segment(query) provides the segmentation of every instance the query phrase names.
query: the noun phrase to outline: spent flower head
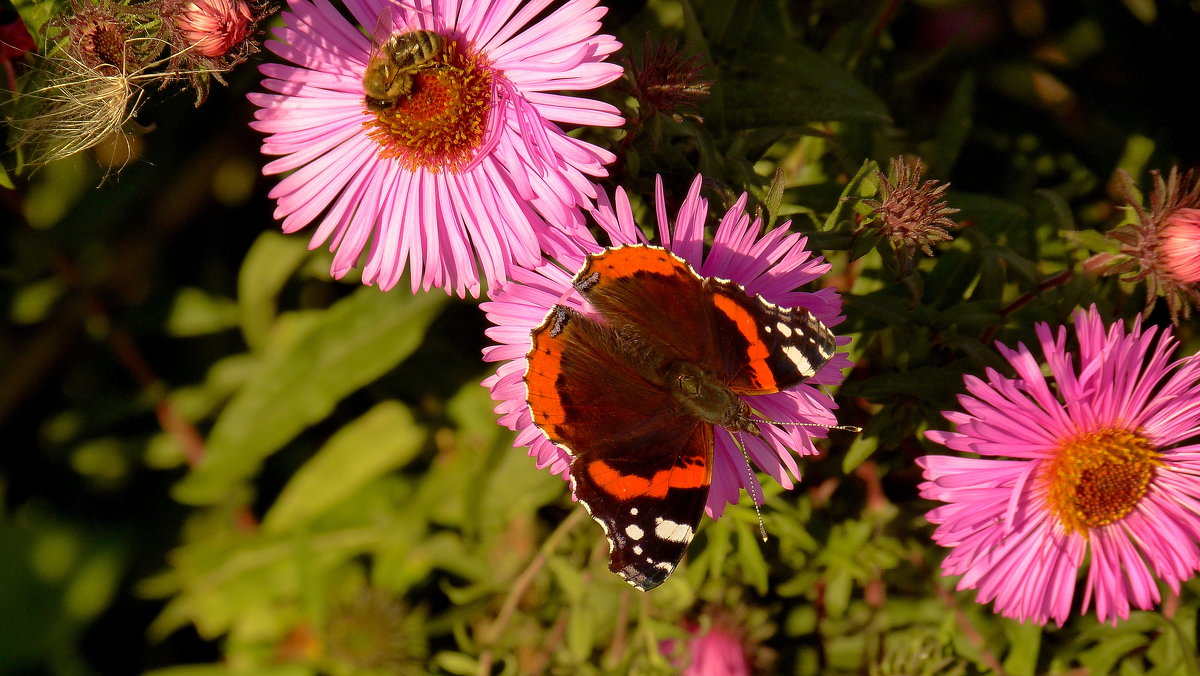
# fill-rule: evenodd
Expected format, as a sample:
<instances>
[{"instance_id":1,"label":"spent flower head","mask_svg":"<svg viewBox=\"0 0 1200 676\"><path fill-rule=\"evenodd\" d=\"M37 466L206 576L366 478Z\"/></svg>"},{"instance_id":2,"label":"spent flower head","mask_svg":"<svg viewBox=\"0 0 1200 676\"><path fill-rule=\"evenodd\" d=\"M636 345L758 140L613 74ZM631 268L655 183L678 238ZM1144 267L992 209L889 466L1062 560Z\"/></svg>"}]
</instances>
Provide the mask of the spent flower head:
<instances>
[{"instance_id":1,"label":"spent flower head","mask_svg":"<svg viewBox=\"0 0 1200 676\"><path fill-rule=\"evenodd\" d=\"M1127 618L1131 608L1149 609L1161 600L1156 577L1178 594L1180 584L1200 569L1200 387L1200 356L1170 361L1177 344L1170 331L1142 326L1139 318L1128 333L1120 321L1106 327L1094 307L1075 314L1075 345L1068 345L1068 328L1038 324L1036 330L1042 355L1040 360L1022 344L1015 350L996 345L1016 374L1011 378L988 368L986 381L970 375L964 378L968 394L958 397L962 410L944 412L956 431L929 431L926 437L964 455L931 455L918 459L926 481L920 486L921 497L947 503L928 512L927 519L937 525L933 540L952 549L942 564L945 575L959 575L958 589L978 589L979 603L994 601L999 614L1017 619L1063 624L1071 613L1078 575L1086 569L1081 613L1094 602L1095 614L1102 623Z\"/></svg>"},{"instance_id":2,"label":"spent flower head","mask_svg":"<svg viewBox=\"0 0 1200 676\"><path fill-rule=\"evenodd\" d=\"M933 256L932 244L953 239L948 231L960 226L949 217L960 210L948 206L944 196L950 184L933 179L921 181L924 168L921 158L907 159L899 155L890 161L890 178L879 170L874 171L879 187L878 199L866 199L862 202L873 210L873 220L867 225L878 230L879 234L886 239L897 256L902 277L911 273L914 255L918 249L928 256Z\"/></svg>"},{"instance_id":3,"label":"spent flower head","mask_svg":"<svg viewBox=\"0 0 1200 676\"><path fill-rule=\"evenodd\" d=\"M1106 275L1122 275L1121 280L1134 284L1146 282L1146 312L1151 311L1159 296L1165 298L1173 322L1177 324L1191 315L1192 306L1200 306L1200 258L1196 257L1200 250L1200 176L1190 170L1181 174L1177 167L1172 167L1165 179L1157 169L1151 172L1153 183L1148 206L1144 206L1131 176L1123 170L1118 171L1118 191L1131 211L1132 221L1110 231L1107 236L1120 243L1120 256L1099 255L1097 259Z\"/></svg>"},{"instance_id":4,"label":"spent flower head","mask_svg":"<svg viewBox=\"0 0 1200 676\"><path fill-rule=\"evenodd\" d=\"M696 106L709 96L712 81L700 79L705 67L696 55L687 55L680 49L674 38L666 38L655 46L647 35L644 41L640 57L626 60L626 75L631 92L640 105L639 117L644 120L656 113L662 113L681 123L685 116L700 122L704 121L695 113Z\"/></svg>"}]
</instances>

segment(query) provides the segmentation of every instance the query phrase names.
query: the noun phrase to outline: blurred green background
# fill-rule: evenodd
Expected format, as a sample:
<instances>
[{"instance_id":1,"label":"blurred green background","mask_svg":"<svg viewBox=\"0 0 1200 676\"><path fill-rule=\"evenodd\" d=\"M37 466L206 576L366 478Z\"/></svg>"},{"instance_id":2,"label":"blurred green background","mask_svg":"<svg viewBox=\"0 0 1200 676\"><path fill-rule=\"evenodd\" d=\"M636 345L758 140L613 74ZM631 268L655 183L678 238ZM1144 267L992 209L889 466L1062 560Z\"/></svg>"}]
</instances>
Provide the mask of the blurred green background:
<instances>
[{"instance_id":1,"label":"blurred green background","mask_svg":"<svg viewBox=\"0 0 1200 676\"><path fill-rule=\"evenodd\" d=\"M1084 617L1057 631L1001 620L936 574L942 553L929 542L912 458L934 449L917 433L942 422L965 373L1001 363L986 339L1029 340L1033 321L1063 322L1075 305L1097 302L1109 317L1140 312L1142 291L1077 272L1090 252L1073 233L1106 230L1122 220L1109 188L1114 170L1124 167L1146 187L1146 170L1200 161L1198 2L1050 2L1045 0L614 2L605 21L633 55L671 35L703 64L714 87L697 120L641 115L626 86L600 93L637 121L628 132L575 131L622 154L605 187L625 186L643 212L657 173L676 203L698 170L717 209L746 189L764 215L793 220L836 265L828 281L844 291L855 366L840 394L843 422L867 427L861 438L834 435L824 456L802 463L806 481L792 493L768 487L767 544L757 542L755 514L745 503L703 528L682 571L660 590L641 596L606 572L603 538L571 502L564 482L537 469L495 420L480 380L492 370L480 360L486 323L476 301L378 290L328 280L329 254L306 251L307 235L279 235L247 99L260 79L251 63L239 69L197 109L188 93L151 92L128 163L110 171L103 148L14 177L15 189L1 189L0 328L0 674L154 674L477 673L491 663L496 673L671 673L658 641L686 637L685 622L723 610L743 625L754 661L771 673L1195 673L1197 585L1193 580L1165 614L1141 613L1114 629ZM885 253L853 234L862 210L826 227L851 177L902 152L924 158L930 176L952 183L950 199L966 229L906 281L889 275ZM767 195L778 168L785 188L777 205ZM1039 286L1068 268L1077 273L1067 283ZM1179 330L1190 353L1197 344L1189 322Z\"/></svg>"}]
</instances>

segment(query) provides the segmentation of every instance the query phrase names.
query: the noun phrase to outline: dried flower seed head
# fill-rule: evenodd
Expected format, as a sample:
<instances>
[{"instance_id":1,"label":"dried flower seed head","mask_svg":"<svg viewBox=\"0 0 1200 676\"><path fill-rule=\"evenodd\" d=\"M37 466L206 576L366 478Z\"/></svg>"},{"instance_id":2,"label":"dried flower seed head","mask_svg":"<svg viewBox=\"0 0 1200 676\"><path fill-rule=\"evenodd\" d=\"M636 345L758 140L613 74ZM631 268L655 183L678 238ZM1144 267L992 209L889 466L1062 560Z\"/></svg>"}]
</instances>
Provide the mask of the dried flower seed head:
<instances>
[{"instance_id":1,"label":"dried flower seed head","mask_svg":"<svg viewBox=\"0 0 1200 676\"><path fill-rule=\"evenodd\" d=\"M705 69L695 55L686 56L674 39L668 38L654 47L648 37L644 41L640 59L629 59L626 63L628 79L634 96L641 106L640 117L644 120L656 113L666 114L681 123L684 116L703 122L701 118L693 112L697 104L708 97L712 81L699 79Z\"/></svg>"},{"instance_id":2,"label":"dried flower seed head","mask_svg":"<svg viewBox=\"0 0 1200 676\"><path fill-rule=\"evenodd\" d=\"M1182 174L1173 166L1165 179L1159 171L1151 171L1154 185L1150 194L1148 207L1143 205L1130 175L1122 170L1118 172L1118 191L1132 212L1133 221L1106 233L1120 244L1120 254L1106 258L1105 275L1122 275L1121 280L1131 283L1146 282L1146 312L1150 312L1159 296L1166 298L1172 321L1177 324L1190 316L1192 305L1200 306L1200 290L1196 287L1200 279L1200 217L1200 176L1190 170Z\"/></svg>"},{"instance_id":3,"label":"dried flower seed head","mask_svg":"<svg viewBox=\"0 0 1200 676\"><path fill-rule=\"evenodd\" d=\"M74 58L93 68L124 73L141 70L154 61L163 51L165 43L157 39L156 32L150 27L157 22L155 8L144 6L127 6L104 0L93 3L85 0L73 2L69 13L54 18L47 22L47 28L58 33L52 35L52 39L61 44L69 58Z\"/></svg>"},{"instance_id":4,"label":"dried flower seed head","mask_svg":"<svg viewBox=\"0 0 1200 676\"><path fill-rule=\"evenodd\" d=\"M863 200L874 212L873 226L887 239L900 259L902 268L911 271L911 260L918 248L928 257L933 255L932 244L953 239L947 230L959 227L949 216L960 210L949 207L943 197L950 184L931 179L922 182L923 164L919 157L909 161L902 157L895 157L890 160L890 179L879 171L874 172L879 183L878 199Z\"/></svg>"}]
</instances>

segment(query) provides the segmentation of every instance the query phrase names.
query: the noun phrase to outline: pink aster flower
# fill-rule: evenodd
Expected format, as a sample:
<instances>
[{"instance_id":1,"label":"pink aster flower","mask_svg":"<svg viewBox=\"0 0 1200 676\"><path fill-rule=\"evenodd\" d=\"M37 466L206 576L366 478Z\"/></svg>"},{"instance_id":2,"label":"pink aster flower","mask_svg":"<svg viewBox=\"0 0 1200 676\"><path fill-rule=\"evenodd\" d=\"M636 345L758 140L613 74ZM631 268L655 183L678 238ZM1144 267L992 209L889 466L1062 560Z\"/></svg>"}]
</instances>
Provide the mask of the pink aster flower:
<instances>
[{"instance_id":1,"label":"pink aster flower","mask_svg":"<svg viewBox=\"0 0 1200 676\"><path fill-rule=\"evenodd\" d=\"M952 549L942 565L946 575L961 575L958 589L978 589L979 603L993 602L1001 615L1041 623L1053 620L1061 626L1070 614L1078 572L1087 565L1081 613L1094 602L1097 618L1108 623L1128 617L1131 606L1146 610L1160 601L1156 577L1175 590L1200 567L1200 447L1200 359L1193 356L1170 362L1176 342L1170 331L1142 326L1139 318L1127 334L1120 321L1106 329L1094 307L1075 314L1076 349L1067 346L1067 327L1036 326L1043 359L1039 361L1023 344L1015 350L997 345L1017 375L1008 377L989 369L986 381L968 375L965 382L968 393L958 398L963 410L944 413L957 431L929 431L926 437L953 450L984 457L928 456L918 459L927 481L920 486L922 497L947 503L928 512L927 519L938 526L933 540Z\"/></svg>"},{"instance_id":2,"label":"pink aster flower","mask_svg":"<svg viewBox=\"0 0 1200 676\"><path fill-rule=\"evenodd\" d=\"M718 223L711 247L704 246L708 203L700 197L701 177L696 177L673 223L668 220L661 179L657 183L656 208L659 244L688 262L701 276L725 278L741 284L750 295L760 294L768 301L782 307L803 306L829 328L842 322L840 297L832 287L812 292L795 291L829 271L829 264L806 249L806 237L790 231L788 222L764 234L761 219L752 219L746 214L744 193ZM589 311L571 281L588 255L604 248L589 236L551 246L548 254L555 259L528 270L513 270L511 282L489 293L491 300L481 305L493 326L485 333L498 344L484 350L485 361L501 362L496 374L483 381L497 404L500 423L517 432L515 447L527 447L539 466L568 479L571 458L565 450L551 443L531 419L524 379L532 330L540 325L555 304L563 305L582 312ZM839 384L850 362L844 353L837 353L815 376L794 387L774 394L746 397L747 402L766 419L782 423L837 424L832 399L817 386ZM741 435L752 462L789 490L800 477L796 457L817 454L809 435L824 436L826 431L820 427L760 423L763 436ZM727 503L736 503L743 487L757 500L763 494L728 430L715 424L714 466L705 511L713 518L719 517ZM635 221L625 191L617 189L615 209L604 202L594 215L613 246L648 243ZM838 345L849 343L849 337L838 337Z\"/></svg>"},{"instance_id":3,"label":"pink aster flower","mask_svg":"<svg viewBox=\"0 0 1200 676\"><path fill-rule=\"evenodd\" d=\"M583 228L583 212L597 196L589 177L606 175L603 165L615 159L609 152L566 135L555 123L614 126L623 122L614 107L590 99L549 93L554 90L588 90L620 77L621 67L603 60L621 46L612 36L596 34L605 10L594 0L569 0L535 23L550 1L344 0L357 26L327 0L291 0L269 49L294 65L263 64L265 92L249 95L259 107L253 127L268 134L262 152L282 156L264 166L267 174L290 172L271 192L286 233L317 223L310 246L326 244L335 252L331 273L338 278L357 265L369 243L361 280L389 290L409 265L412 289L437 287L477 295L480 288L478 265L489 284L505 281L510 266L531 266L539 262L543 243L561 233L575 234ZM396 57L407 89L388 76L372 82L398 93L367 102L363 78L372 59L401 51L386 46L414 31L427 31L418 68L409 56ZM368 35L383 16L379 50Z\"/></svg>"}]
</instances>

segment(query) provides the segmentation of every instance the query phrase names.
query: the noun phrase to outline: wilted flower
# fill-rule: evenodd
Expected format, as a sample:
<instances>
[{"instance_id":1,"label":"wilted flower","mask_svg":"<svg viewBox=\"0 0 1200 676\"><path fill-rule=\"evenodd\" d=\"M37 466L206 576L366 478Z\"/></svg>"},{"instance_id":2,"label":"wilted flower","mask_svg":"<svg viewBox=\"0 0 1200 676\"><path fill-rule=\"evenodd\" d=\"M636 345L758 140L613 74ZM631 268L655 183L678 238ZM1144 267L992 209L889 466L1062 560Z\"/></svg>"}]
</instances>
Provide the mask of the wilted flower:
<instances>
[{"instance_id":1,"label":"wilted flower","mask_svg":"<svg viewBox=\"0 0 1200 676\"><path fill-rule=\"evenodd\" d=\"M676 40L669 38L653 46L648 37L644 42L640 58L627 60L627 77L631 85L632 93L639 103L639 118L643 121L656 113L668 114L677 122L682 122L683 116L702 121L693 111L698 103L708 97L712 81L699 79L705 67L695 55L687 56L679 49Z\"/></svg>"},{"instance_id":2,"label":"wilted flower","mask_svg":"<svg viewBox=\"0 0 1200 676\"><path fill-rule=\"evenodd\" d=\"M290 0L278 38L267 47L295 65L262 65L264 92L249 95L259 107L253 127L268 134L262 152L282 156L264 166L265 174L290 172L272 192L285 233L319 222L309 244L314 248L327 242L335 252L331 273L339 278L356 266L367 249L362 281L389 290L409 267L412 289L438 287L460 294L480 292L480 276L495 284L506 280L510 266L534 266L547 240L583 230L583 212L597 194L589 177L606 175L603 166L615 158L608 152L567 135L555 123L614 126L623 121L612 106L582 97L556 95L551 90L589 90L620 77L621 67L603 61L621 45L611 36L597 34L605 10L594 0L573 0L548 13L539 13L547 3L526 6L517 0L452 2L437 0L417 9L387 0L365 0L348 4L349 13L368 31L382 19L382 49L326 2ZM411 39L423 60L388 45L419 30L424 39ZM371 63L372 98L365 97L364 78ZM390 95L393 86L408 82L409 93ZM400 69L391 62L393 50L404 52Z\"/></svg>"},{"instance_id":3,"label":"wilted flower","mask_svg":"<svg viewBox=\"0 0 1200 676\"><path fill-rule=\"evenodd\" d=\"M1159 171L1152 171L1154 186L1150 195L1148 208L1143 205L1130 175L1120 169L1118 190L1132 211L1134 221L1108 232L1108 236L1120 243L1120 256L1100 254L1093 260L1103 266L1105 275L1123 275L1121 280L1132 283L1146 282L1146 312L1150 311L1159 295L1166 299L1172 320L1176 323L1190 316L1192 305L1200 306L1200 292L1195 285L1200 279L1200 259L1195 255L1200 249L1198 229L1200 220L1200 177L1190 170L1182 174L1173 166L1165 180Z\"/></svg>"},{"instance_id":4,"label":"wilted flower","mask_svg":"<svg viewBox=\"0 0 1200 676\"><path fill-rule=\"evenodd\" d=\"M165 47L166 42L156 39L146 25L156 20L156 10L152 8L136 8L105 0L73 0L70 11L50 20L46 26L51 30L62 29L55 39L61 42L70 59L76 60L87 66L97 68L104 72L130 73L140 71L156 59Z\"/></svg>"},{"instance_id":5,"label":"wilted flower","mask_svg":"<svg viewBox=\"0 0 1200 676\"><path fill-rule=\"evenodd\" d=\"M780 307L804 306L828 328L842 323L840 296L831 287L812 292L794 291L824 274L831 266L806 248L807 239L783 225L763 234L761 220L748 218L744 193L719 222L710 247L705 248L708 201L700 197L701 177L695 178L673 224L669 223L660 179L656 196L660 245L687 261L701 276L728 279L741 284L749 295L759 294ZM532 420L525 381L532 332L558 303L581 311L585 303L570 281L584 263L585 255L603 249L589 236L551 252L555 262L545 262L533 270L513 270L511 282L490 293L491 300L481 306L494 326L485 333L500 344L485 349L484 360L501 363L496 374L484 381L497 405L500 423L517 432L514 446L527 446L539 465L568 479L571 459L567 451L551 442ZM837 425L833 400L818 386L839 384L850 360L840 351L809 380L778 393L749 397L753 409L779 424L759 422L763 436L743 435L746 451L755 464L789 490L800 475L795 457L817 454L810 435L825 436L823 426ZM744 486L756 501L763 495L729 429L714 424L714 463L705 511L714 518L721 516L727 503L736 503ZM617 190L615 210L607 206L597 211L597 220L614 246L646 242L623 190ZM847 344L850 338L838 338L838 344Z\"/></svg>"},{"instance_id":6,"label":"wilted flower","mask_svg":"<svg viewBox=\"0 0 1200 676\"><path fill-rule=\"evenodd\" d=\"M165 47L165 42L154 35L152 28L158 21L153 11L143 8L131 8L104 0L97 2L74 2L69 13L54 17L45 25L50 40L63 44L62 52L43 60L42 86L30 91L23 108L11 119L11 126L18 132L13 142L24 152L23 160L28 166L46 164L94 147L106 139L121 135L139 109L146 84L163 79L153 68L160 63L155 60Z\"/></svg>"},{"instance_id":7,"label":"wilted flower","mask_svg":"<svg viewBox=\"0 0 1200 676\"><path fill-rule=\"evenodd\" d=\"M949 216L960 210L949 207L943 197L950 184L931 179L922 182L923 164L919 157L910 161L902 157L895 157L890 160L891 179L876 169L875 174L879 184L879 198L862 201L874 210L874 218L870 225L889 241L899 260L901 277L911 273L912 259L918 249L928 256L933 256L932 244L953 239L947 230L959 227Z\"/></svg>"},{"instance_id":8,"label":"wilted flower","mask_svg":"<svg viewBox=\"0 0 1200 676\"><path fill-rule=\"evenodd\" d=\"M961 575L958 589L978 588L978 602L994 601L997 611L1010 618L1062 624L1070 614L1078 573L1087 566L1082 612L1094 601L1096 616L1103 622L1129 617L1130 606L1146 610L1160 601L1156 576L1174 591L1200 567L1200 444L1200 357L1169 361L1176 342L1169 330L1142 327L1139 317L1128 335L1119 321L1106 329L1094 307L1075 314L1076 349L1067 347L1067 327L1036 326L1043 358L1041 364L1023 344L1016 351L997 345L1016 373L1014 379L989 369L986 382L970 375L964 380L969 394L958 397L963 411L945 412L957 431L929 431L926 437L956 451L985 457L926 456L918 460L927 481L919 486L923 497L948 503L927 513L928 521L938 525L933 540L952 549L942 564L946 575Z\"/></svg>"}]
</instances>

